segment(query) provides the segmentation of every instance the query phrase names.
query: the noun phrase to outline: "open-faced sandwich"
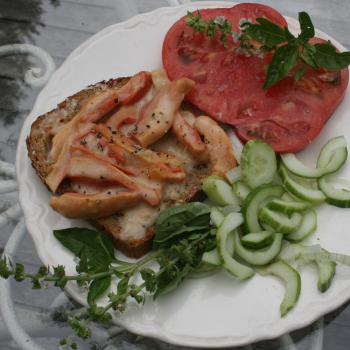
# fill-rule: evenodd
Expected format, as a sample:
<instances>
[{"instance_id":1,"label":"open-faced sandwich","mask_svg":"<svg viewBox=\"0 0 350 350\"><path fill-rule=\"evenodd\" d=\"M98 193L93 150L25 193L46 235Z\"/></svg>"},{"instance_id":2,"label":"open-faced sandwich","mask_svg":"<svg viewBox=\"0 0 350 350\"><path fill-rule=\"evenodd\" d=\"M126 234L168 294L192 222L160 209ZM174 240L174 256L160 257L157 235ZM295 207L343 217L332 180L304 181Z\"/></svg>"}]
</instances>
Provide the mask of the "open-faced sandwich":
<instances>
[{"instance_id":1,"label":"open-faced sandwich","mask_svg":"<svg viewBox=\"0 0 350 350\"><path fill-rule=\"evenodd\" d=\"M231 145L225 133L215 121L205 116L197 118L188 110L180 109L184 96L194 87L194 82L186 77L170 82L164 70L159 69L151 72L141 72L130 78L121 78L95 84L68 98L55 109L39 117L33 124L27 140L28 153L35 171L52 192L62 195L52 197L50 204L53 209L69 219L87 219L96 228L110 237L117 248L130 257L138 258L151 249L156 217L166 208L201 198L200 184L208 174L223 175L236 164Z\"/></svg>"}]
</instances>

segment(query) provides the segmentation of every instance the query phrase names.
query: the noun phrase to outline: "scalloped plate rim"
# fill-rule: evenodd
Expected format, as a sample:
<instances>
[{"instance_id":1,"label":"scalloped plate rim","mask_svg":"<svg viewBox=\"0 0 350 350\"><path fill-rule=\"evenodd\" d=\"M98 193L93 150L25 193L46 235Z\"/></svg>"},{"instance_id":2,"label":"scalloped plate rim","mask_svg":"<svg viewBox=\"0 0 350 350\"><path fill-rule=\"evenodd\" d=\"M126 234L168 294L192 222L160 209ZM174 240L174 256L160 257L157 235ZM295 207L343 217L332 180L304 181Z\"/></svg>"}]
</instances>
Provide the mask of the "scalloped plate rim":
<instances>
[{"instance_id":1,"label":"scalloped plate rim","mask_svg":"<svg viewBox=\"0 0 350 350\"><path fill-rule=\"evenodd\" d=\"M35 243L38 254L45 264L48 252L43 252L41 239L45 238L45 232L41 236L37 234L35 223L39 224L40 228L46 230L40 223L40 215L33 215L33 212L26 201L36 196L37 188L32 183L32 179L37 185L39 181L33 179L33 171L28 160L25 144L25 139L36 116L45 112L42 102L48 97L58 103L68 95L60 91L55 95L50 95L50 89L55 82L65 78L67 67L87 49L97 41L101 40L115 31L132 28L141 24L142 20L151 21L153 16L162 14L171 17L175 20L183 10L188 8L193 10L197 8L230 7L236 3L220 2L204 2L188 3L178 7L173 7L160 8L154 11L136 16L125 22L113 25L104 29L86 41L70 54L65 62L53 75L45 87L38 96L32 111L24 123L19 140L16 158L16 169L19 186L20 202L28 229ZM302 320L298 319L293 322L285 324L273 333L252 332L244 337L226 335L219 337L207 338L175 333L165 329L156 322L152 325L146 324L140 328L140 324L126 323L121 316L114 322L137 334L154 337L158 339L178 345L185 346L217 347L238 346L243 345L265 339L274 338L288 332L308 325L324 314L336 309L350 298L350 292L348 292L325 306L323 302L322 312L307 313L307 317ZM79 302L84 303L84 295L77 295L77 289L70 285L66 290ZM41 198L34 198L41 212L39 213L47 216L48 206L37 200ZM317 30L317 35L327 39L331 38L327 35ZM28 178L23 178L23 170L32 176ZM297 21L287 17L288 22L295 25ZM339 48L345 50L343 46L331 39ZM64 254L68 253L60 247ZM347 95L346 103L349 103ZM262 326L257 324L257 328Z\"/></svg>"}]
</instances>

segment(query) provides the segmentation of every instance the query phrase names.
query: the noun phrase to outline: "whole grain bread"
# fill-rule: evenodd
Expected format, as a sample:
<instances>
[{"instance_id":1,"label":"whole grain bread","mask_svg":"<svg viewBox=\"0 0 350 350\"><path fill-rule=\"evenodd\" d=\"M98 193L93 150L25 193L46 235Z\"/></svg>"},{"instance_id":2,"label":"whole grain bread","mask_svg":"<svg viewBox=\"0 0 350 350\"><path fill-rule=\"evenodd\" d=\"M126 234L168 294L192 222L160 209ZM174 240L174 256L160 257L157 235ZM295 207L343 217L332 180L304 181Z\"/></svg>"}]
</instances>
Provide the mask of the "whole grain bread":
<instances>
[{"instance_id":1,"label":"whole grain bread","mask_svg":"<svg viewBox=\"0 0 350 350\"><path fill-rule=\"evenodd\" d=\"M45 185L48 168L50 164L48 158L52 139L62 126L69 122L76 114L90 97L96 94L112 89L118 89L129 81L130 77L124 78L112 79L89 86L83 90L69 97L57 106L57 108L38 117L32 125L30 134L26 140L29 157L36 172ZM121 218L124 214L122 212L100 219L89 220L90 224L102 233L106 234L113 242L116 248L129 257L137 259L152 249L154 233L154 225L148 228L144 237L140 238L129 237L121 234ZM194 167L188 172L179 198L173 199L165 199L163 207L167 208L193 201L203 200L205 197L204 193L200 190L200 186L204 178L209 175L209 168L205 165L199 165ZM74 191L71 183L69 179L65 179L58 188L57 193L61 194Z\"/></svg>"}]
</instances>

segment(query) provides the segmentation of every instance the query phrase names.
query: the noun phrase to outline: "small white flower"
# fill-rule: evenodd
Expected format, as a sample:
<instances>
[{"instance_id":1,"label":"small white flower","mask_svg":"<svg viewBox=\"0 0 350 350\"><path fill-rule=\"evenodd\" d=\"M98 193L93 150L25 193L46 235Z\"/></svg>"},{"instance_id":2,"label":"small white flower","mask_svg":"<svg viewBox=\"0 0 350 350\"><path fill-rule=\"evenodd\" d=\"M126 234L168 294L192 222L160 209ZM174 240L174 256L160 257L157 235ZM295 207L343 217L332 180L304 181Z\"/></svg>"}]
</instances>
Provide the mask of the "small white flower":
<instances>
[{"instance_id":1,"label":"small white flower","mask_svg":"<svg viewBox=\"0 0 350 350\"><path fill-rule=\"evenodd\" d=\"M261 51L259 55L257 56L262 59L263 59L265 54L265 52Z\"/></svg>"},{"instance_id":2,"label":"small white flower","mask_svg":"<svg viewBox=\"0 0 350 350\"><path fill-rule=\"evenodd\" d=\"M246 27L246 25L242 26L243 23L248 22L252 23L252 22L251 18L245 19L246 18L241 18L238 24L238 27L240 30L244 30Z\"/></svg>"},{"instance_id":3,"label":"small white flower","mask_svg":"<svg viewBox=\"0 0 350 350\"><path fill-rule=\"evenodd\" d=\"M45 278L38 278L38 282L39 282L41 288L45 290L48 289L49 284L47 283L49 282L45 282L44 279Z\"/></svg>"},{"instance_id":4,"label":"small white flower","mask_svg":"<svg viewBox=\"0 0 350 350\"><path fill-rule=\"evenodd\" d=\"M234 43L236 43L240 40L242 32L234 31L232 34L232 38Z\"/></svg>"},{"instance_id":5,"label":"small white flower","mask_svg":"<svg viewBox=\"0 0 350 350\"><path fill-rule=\"evenodd\" d=\"M250 57L250 52L249 54L248 50L245 50L245 54L244 52L245 56L246 57Z\"/></svg>"},{"instance_id":6,"label":"small white flower","mask_svg":"<svg viewBox=\"0 0 350 350\"><path fill-rule=\"evenodd\" d=\"M216 24L223 25L225 21L225 17L223 16L217 16L216 18L215 16L214 23Z\"/></svg>"}]
</instances>

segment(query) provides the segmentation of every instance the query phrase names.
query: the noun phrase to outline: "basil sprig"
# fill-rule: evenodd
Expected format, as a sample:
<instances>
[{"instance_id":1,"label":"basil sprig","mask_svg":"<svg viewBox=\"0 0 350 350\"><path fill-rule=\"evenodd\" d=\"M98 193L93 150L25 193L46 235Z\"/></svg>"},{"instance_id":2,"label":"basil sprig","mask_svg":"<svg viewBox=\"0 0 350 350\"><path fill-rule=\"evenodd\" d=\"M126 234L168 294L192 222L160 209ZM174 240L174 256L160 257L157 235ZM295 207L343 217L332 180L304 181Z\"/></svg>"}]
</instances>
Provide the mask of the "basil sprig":
<instances>
[{"instance_id":1,"label":"basil sprig","mask_svg":"<svg viewBox=\"0 0 350 350\"><path fill-rule=\"evenodd\" d=\"M240 40L239 47L249 52L249 50L260 50L261 52L274 51L271 61L268 67L265 82L263 88L266 89L272 86L282 79L292 68L300 66L295 71L294 75L297 82L300 78L308 66L316 70L321 67L327 70L335 71L343 69L350 65L350 52L337 52L335 48L330 41L325 43L311 44L308 41L315 36L315 30L310 17L306 12L300 12L298 17L300 25L300 34L296 37L291 33L287 27L282 28L276 24L264 18L260 17L256 18L257 24L251 23L250 19L240 24L241 33L231 31L232 25L228 20L221 19L221 24L215 19L211 19L208 24L203 20L199 10L197 17L188 12L187 21L186 26L194 28L194 32L205 33L209 36L211 40L215 37L215 32L221 31L220 42L226 44L227 40L226 35L231 34L235 38ZM251 39L263 45L258 48L253 45Z\"/></svg>"},{"instance_id":2,"label":"basil sprig","mask_svg":"<svg viewBox=\"0 0 350 350\"><path fill-rule=\"evenodd\" d=\"M69 322L74 331L73 339L78 336L85 340L91 337L91 329L87 326L93 320L103 323L109 323L112 318L110 309L122 312L125 310L127 298L132 298L139 304L145 304L145 291L152 293L154 299L177 288L201 263L202 257L204 252L214 249L216 243L215 230L209 226L210 216L210 207L200 202L181 205L167 209L158 217L155 230L155 245L157 250L144 258L134 263L123 262L115 258L114 247L111 241L103 234L86 228L72 228L54 231L54 235L62 245L72 252L75 256L77 276L66 276L65 267L61 265L52 268L53 272L52 276L49 275L49 267L41 266L37 273L27 273L23 265L18 263L14 266L6 257L0 260L0 276L7 279L12 275L18 283L28 278L33 282L33 289L46 289L49 282L54 282L55 286L64 287L68 281L75 281L82 291L88 291L87 300L89 306L86 319L73 315ZM96 301L99 297L107 292L111 285L112 278L119 278L116 289L108 294L108 304L104 307L97 306ZM158 272L143 266L153 259L157 260L159 267ZM139 285L131 284L132 278L138 271L144 282ZM63 338L60 345L68 345L69 339ZM76 349L76 344L74 340L69 346Z\"/></svg>"}]
</instances>

